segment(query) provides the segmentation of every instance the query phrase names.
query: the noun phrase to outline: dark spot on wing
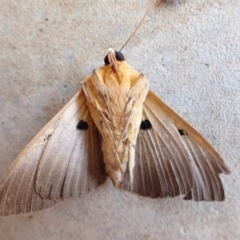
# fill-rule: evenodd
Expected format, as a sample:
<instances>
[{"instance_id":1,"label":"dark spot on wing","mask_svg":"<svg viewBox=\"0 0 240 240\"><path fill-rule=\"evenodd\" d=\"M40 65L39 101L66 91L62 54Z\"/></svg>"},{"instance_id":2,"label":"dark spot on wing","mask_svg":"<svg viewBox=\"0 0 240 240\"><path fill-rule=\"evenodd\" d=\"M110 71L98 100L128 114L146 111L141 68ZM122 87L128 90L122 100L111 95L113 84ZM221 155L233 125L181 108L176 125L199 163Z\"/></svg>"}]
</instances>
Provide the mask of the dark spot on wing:
<instances>
[{"instance_id":1,"label":"dark spot on wing","mask_svg":"<svg viewBox=\"0 0 240 240\"><path fill-rule=\"evenodd\" d=\"M48 140L51 136L53 134L50 134L44 138L44 141Z\"/></svg>"},{"instance_id":2,"label":"dark spot on wing","mask_svg":"<svg viewBox=\"0 0 240 240\"><path fill-rule=\"evenodd\" d=\"M178 131L181 136L186 135L187 135L186 131L182 130L183 129L178 129Z\"/></svg>"},{"instance_id":3,"label":"dark spot on wing","mask_svg":"<svg viewBox=\"0 0 240 240\"><path fill-rule=\"evenodd\" d=\"M152 126L151 122L147 119L146 119L142 121L140 127L140 129L145 130L151 129L152 127Z\"/></svg>"},{"instance_id":4,"label":"dark spot on wing","mask_svg":"<svg viewBox=\"0 0 240 240\"><path fill-rule=\"evenodd\" d=\"M82 130L87 130L88 128L88 123L83 120L80 120L78 124L77 125L77 129Z\"/></svg>"}]
</instances>

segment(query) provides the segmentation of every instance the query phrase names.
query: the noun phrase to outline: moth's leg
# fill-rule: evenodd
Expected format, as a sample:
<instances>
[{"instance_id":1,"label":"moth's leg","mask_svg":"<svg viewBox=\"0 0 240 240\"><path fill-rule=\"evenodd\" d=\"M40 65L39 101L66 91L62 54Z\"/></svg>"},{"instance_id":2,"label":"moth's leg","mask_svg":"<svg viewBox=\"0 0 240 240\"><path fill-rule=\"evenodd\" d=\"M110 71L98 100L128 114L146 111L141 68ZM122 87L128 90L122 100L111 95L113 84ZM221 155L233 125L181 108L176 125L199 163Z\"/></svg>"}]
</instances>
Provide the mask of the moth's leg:
<instances>
[{"instance_id":1,"label":"moth's leg","mask_svg":"<svg viewBox=\"0 0 240 240\"><path fill-rule=\"evenodd\" d=\"M149 87L148 86L148 79L142 74L140 74L139 78L135 79L135 83L132 87L127 94L126 98L126 102L124 110L124 126L121 133L117 146L117 150L122 141L128 140L128 145L136 144L135 143L139 128L141 120L142 114L142 105L145 100Z\"/></svg>"},{"instance_id":2,"label":"moth's leg","mask_svg":"<svg viewBox=\"0 0 240 240\"><path fill-rule=\"evenodd\" d=\"M101 95L102 99L103 98L105 105L107 109L107 111L104 111L106 116L107 113L109 119L113 120L113 116L111 108L109 104L109 95L108 90L104 83L102 82L100 77L98 75L96 70L93 70L92 78L92 82Z\"/></svg>"},{"instance_id":3,"label":"moth's leg","mask_svg":"<svg viewBox=\"0 0 240 240\"><path fill-rule=\"evenodd\" d=\"M149 89L149 83L147 78L142 74L141 74L139 78L136 82L137 82L130 90L127 95L126 103L124 112L124 116L125 120L129 119L130 117L134 112L144 101Z\"/></svg>"},{"instance_id":4,"label":"moth's leg","mask_svg":"<svg viewBox=\"0 0 240 240\"><path fill-rule=\"evenodd\" d=\"M104 139L102 143L102 148L104 156L105 169L109 176L115 186L119 186L123 179L123 173L125 169L122 169L122 165L119 156L120 153L121 155L121 152L116 152L116 148L112 146L111 141L112 140L108 137Z\"/></svg>"},{"instance_id":5,"label":"moth's leg","mask_svg":"<svg viewBox=\"0 0 240 240\"><path fill-rule=\"evenodd\" d=\"M92 82L95 87L100 93L103 97L103 98L108 99L108 92L107 88L103 82L102 82L100 77L98 75L96 70L93 70L92 77Z\"/></svg>"},{"instance_id":6,"label":"moth's leg","mask_svg":"<svg viewBox=\"0 0 240 240\"><path fill-rule=\"evenodd\" d=\"M96 108L98 112L103 112L106 117L112 121L113 117L111 108L109 104L109 95L107 87L105 85L95 70L94 69L92 75L85 79L83 83L83 89L88 101Z\"/></svg>"}]
</instances>

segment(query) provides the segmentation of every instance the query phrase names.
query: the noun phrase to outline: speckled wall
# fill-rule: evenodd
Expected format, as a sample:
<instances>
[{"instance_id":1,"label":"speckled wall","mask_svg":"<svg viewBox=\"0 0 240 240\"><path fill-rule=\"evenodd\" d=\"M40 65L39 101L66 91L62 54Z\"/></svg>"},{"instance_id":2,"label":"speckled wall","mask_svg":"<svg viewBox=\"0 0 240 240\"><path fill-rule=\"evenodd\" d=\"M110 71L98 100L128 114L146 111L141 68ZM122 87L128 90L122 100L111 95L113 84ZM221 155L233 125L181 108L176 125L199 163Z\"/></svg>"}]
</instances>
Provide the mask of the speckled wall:
<instances>
[{"instance_id":1,"label":"speckled wall","mask_svg":"<svg viewBox=\"0 0 240 240\"><path fill-rule=\"evenodd\" d=\"M15 239L191 239L240 239L240 109L240 5L238 0L183 0L174 5L162 4L150 11L138 32L123 51L129 64L145 74L150 80L150 86L165 101L203 134L220 152L228 165L233 171L230 175L221 177L225 188L226 200L220 203L186 202L179 197L172 199L150 199L116 189L109 181L90 194L77 199L67 200L49 209L43 211L0 218L0 239L6 240ZM84 77L102 64L108 47L119 49L135 29L151 1L123 0L96 1L92 0L37 0L1 0L0 19L0 177L4 174L10 164L31 139L62 107L78 90Z\"/></svg>"}]
</instances>

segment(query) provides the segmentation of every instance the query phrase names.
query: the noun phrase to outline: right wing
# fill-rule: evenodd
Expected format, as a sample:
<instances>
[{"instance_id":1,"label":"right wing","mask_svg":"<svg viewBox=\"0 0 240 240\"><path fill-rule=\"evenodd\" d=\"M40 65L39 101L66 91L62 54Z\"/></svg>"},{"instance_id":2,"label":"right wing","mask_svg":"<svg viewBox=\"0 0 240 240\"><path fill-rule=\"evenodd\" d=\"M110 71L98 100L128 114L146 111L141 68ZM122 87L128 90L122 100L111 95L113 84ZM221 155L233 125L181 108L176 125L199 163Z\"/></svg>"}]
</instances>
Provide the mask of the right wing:
<instances>
[{"instance_id":1,"label":"right wing","mask_svg":"<svg viewBox=\"0 0 240 240\"><path fill-rule=\"evenodd\" d=\"M39 210L49 207L62 200L72 196L77 196L86 193L100 185L104 182L107 176L105 170L101 148L101 138L88 109L82 88L55 117L40 131L15 160L6 173L0 182L0 215L6 215ZM81 130L76 129L80 119L84 125Z\"/></svg>"},{"instance_id":2,"label":"right wing","mask_svg":"<svg viewBox=\"0 0 240 240\"><path fill-rule=\"evenodd\" d=\"M212 146L192 127L168 106L150 90L149 91L143 106L144 129L139 130L138 140L135 149L134 183L132 188L129 178L129 171L126 172L126 179L122 187L145 196L158 197L165 197L169 196L173 197L184 193L186 200L191 199L198 201L204 200L207 201L224 201L224 189L219 174L223 173L228 174L231 172L225 164L222 158Z\"/></svg>"}]
</instances>

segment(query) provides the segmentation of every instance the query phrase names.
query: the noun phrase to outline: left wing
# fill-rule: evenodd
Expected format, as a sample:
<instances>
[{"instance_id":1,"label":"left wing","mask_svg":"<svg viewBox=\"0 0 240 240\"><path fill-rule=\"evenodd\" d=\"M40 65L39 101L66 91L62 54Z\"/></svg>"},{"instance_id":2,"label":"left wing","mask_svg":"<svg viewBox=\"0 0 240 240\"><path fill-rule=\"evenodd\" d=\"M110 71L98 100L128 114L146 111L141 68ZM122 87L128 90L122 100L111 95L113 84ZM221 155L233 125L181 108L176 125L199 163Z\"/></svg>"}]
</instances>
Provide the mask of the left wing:
<instances>
[{"instance_id":1,"label":"left wing","mask_svg":"<svg viewBox=\"0 0 240 240\"><path fill-rule=\"evenodd\" d=\"M129 179L129 171L126 172L123 188L133 191L145 196L158 197L176 196L180 194L184 194L186 199L192 199L198 201L202 200L211 201L215 200L220 201L224 200L224 191L222 183L219 177L220 172L227 174L231 172L224 163L222 158L212 146L192 127L160 99L150 90L144 103L143 112L143 126L144 130L140 129L137 143L135 147L135 161L133 187Z\"/></svg>"},{"instance_id":2,"label":"left wing","mask_svg":"<svg viewBox=\"0 0 240 240\"><path fill-rule=\"evenodd\" d=\"M86 104L86 97L81 89L67 104L33 139L16 159L10 167L0 182L0 215L6 215L39 210L47 208L64 199L74 196L79 196L86 193L95 188L104 182L107 176L105 170L101 148L101 137L93 121ZM78 131L77 126L82 129Z\"/></svg>"}]
</instances>

